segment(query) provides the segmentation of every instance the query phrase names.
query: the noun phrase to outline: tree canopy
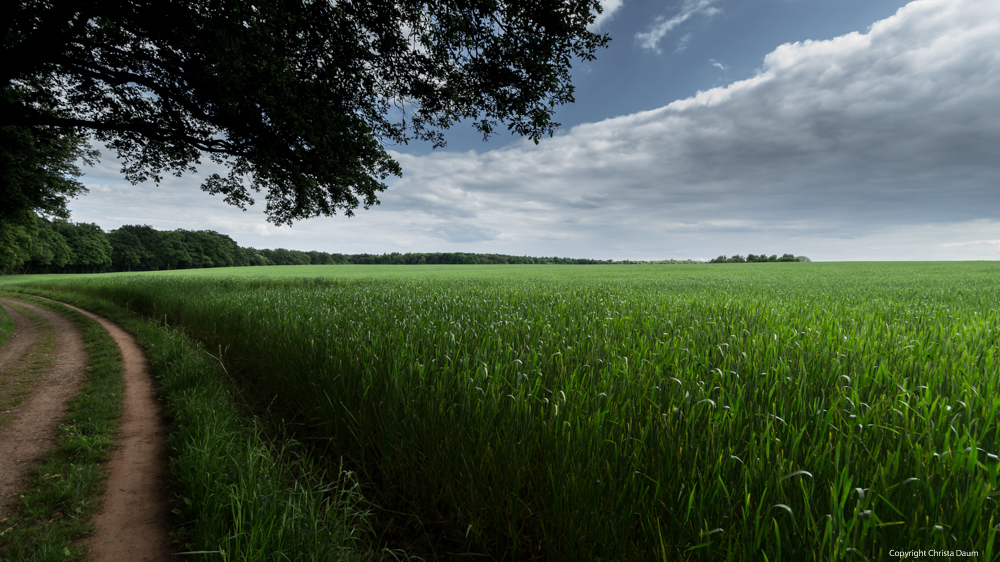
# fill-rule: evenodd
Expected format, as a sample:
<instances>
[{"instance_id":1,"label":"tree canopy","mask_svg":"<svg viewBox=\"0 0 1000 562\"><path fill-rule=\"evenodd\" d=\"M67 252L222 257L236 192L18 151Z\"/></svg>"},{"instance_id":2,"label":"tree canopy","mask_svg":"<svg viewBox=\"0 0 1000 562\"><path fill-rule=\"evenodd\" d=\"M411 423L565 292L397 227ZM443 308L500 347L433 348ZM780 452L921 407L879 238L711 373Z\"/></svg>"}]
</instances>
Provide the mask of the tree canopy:
<instances>
[{"instance_id":1,"label":"tree canopy","mask_svg":"<svg viewBox=\"0 0 1000 562\"><path fill-rule=\"evenodd\" d=\"M414 140L443 144L442 131L462 119L487 137L501 127L536 140L555 131L554 108L574 100L569 71L574 60L590 60L609 38L586 29L600 9L598 0L18 0L4 10L6 26L0 71L0 152L13 153L34 142L38 150L61 150L63 165L81 155L81 139L92 138L118 152L126 179L137 183L192 171L205 159L227 166L226 175L212 174L201 187L242 208L254 202L254 193L265 193L268 219L278 224L375 205L388 177L402 172L385 147ZM42 212L32 190L60 200L79 192L79 184L47 185L37 182L3 198Z\"/></svg>"},{"instance_id":2,"label":"tree canopy","mask_svg":"<svg viewBox=\"0 0 1000 562\"><path fill-rule=\"evenodd\" d=\"M67 218L69 213L66 207L67 199L86 190L76 178L82 174L77 165L78 159L90 164L96 155L81 136L74 132L37 124L26 124L20 126L0 125L0 202L0 223L15 223L25 226L32 222L32 212L47 216ZM23 83L6 87L0 94L4 112L10 105L35 104L37 110L58 114L44 99L32 101L31 88Z\"/></svg>"}]
</instances>

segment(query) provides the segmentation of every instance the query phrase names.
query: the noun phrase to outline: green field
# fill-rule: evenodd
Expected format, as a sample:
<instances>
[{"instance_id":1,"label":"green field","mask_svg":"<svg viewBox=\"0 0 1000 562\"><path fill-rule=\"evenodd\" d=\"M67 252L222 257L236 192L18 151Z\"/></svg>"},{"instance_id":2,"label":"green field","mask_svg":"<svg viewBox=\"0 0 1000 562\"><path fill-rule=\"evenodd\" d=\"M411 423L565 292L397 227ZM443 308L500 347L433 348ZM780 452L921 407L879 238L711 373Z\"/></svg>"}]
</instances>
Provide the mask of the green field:
<instances>
[{"instance_id":1,"label":"green field","mask_svg":"<svg viewBox=\"0 0 1000 562\"><path fill-rule=\"evenodd\" d=\"M645 266L309 266L78 276L36 276L5 279L5 288L30 287L109 300L128 310L182 328L221 355L240 395L269 419L293 422L297 438L313 446L314 461L354 469L375 508L372 525L387 544L431 560L480 555L502 560L883 560L896 550L978 551L979 559L990 560L997 554L1000 435L998 263L968 263L820 263Z\"/></svg>"}]
</instances>

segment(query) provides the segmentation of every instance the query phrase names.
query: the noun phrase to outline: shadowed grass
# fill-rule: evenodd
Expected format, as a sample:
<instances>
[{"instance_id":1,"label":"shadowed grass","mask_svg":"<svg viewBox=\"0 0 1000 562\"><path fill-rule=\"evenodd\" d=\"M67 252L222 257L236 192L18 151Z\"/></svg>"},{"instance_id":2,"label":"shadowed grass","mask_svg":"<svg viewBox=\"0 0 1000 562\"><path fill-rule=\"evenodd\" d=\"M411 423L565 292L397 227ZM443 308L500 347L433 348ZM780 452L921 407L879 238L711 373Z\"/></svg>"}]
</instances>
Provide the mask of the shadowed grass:
<instances>
[{"instance_id":1,"label":"shadowed grass","mask_svg":"<svg viewBox=\"0 0 1000 562\"><path fill-rule=\"evenodd\" d=\"M170 474L178 548L188 560L324 561L357 560L383 556L372 548L366 520L366 505L353 474L336 466L322 470L300 454L299 447L291 438L272 439L261 431L259 424L241 414L223 383L225 376L219 362L177 328L166 328L132 315L119 308L90 299L45 293L47 297L60 298L108 317L133 334L146 351L169 422Z\"/></svg>"}]
</instances>

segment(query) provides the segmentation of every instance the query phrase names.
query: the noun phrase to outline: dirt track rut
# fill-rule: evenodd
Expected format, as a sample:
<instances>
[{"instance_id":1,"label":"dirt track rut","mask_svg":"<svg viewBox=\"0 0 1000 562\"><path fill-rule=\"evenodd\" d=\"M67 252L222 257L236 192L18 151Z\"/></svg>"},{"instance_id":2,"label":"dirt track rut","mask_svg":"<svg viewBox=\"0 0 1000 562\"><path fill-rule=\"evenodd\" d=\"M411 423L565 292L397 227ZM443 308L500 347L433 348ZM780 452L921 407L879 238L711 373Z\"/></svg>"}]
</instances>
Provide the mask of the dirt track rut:
<instances>
[{"instance_id":1,"label":"dirt track rut","mask_svg":"<svg viewBox=\"0 0 1000 562\"><path fill-rule=\"evenodd\" d=\"M15 321L16 328L9 344L0 351L0 377L28 368L32 358L32 347L47 329L55 330L55 350L50 366L37 383L29 396L20 404L12 409L13 416L9 424L0 429L0 518L8 517L11 502L16 500L31 467L38 456L53 448L58 425L67 412L67 401L78 392L87 360L81 335L70 321L50 310L19 302L15 303L39 316L40 322L35 322L9 306L10 300L3 299L4 307Z\"/></svg>"},{"instance_id":2,"label":"dirt track rut","mask_svg":"<svg viewBox=\"0 0 1000 562\"><path fill-rule=\"evenodd\" d=\"M106 329L122 350L124 365L125 390L118 448L109 463L109 478L103 509L94 519L99 531L84 543L91 548L90 560L96 561L119 561L150 562L171 560L169 505L166 489L168 460L165 447L166 428L159 403L156 398L148 361L133 336L108 320L81 309L69 306L97 321Z\"/></svg>"}]
</instances>

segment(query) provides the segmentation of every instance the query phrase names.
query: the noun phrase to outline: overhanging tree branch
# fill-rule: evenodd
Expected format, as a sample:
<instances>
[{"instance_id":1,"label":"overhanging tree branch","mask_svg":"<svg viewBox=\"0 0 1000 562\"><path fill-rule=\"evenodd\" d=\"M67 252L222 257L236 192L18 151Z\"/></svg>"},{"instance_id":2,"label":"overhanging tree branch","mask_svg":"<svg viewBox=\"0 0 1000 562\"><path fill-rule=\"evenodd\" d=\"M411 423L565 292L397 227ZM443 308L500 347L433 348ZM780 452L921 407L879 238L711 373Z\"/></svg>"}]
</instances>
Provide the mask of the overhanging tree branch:
<instances>
[{"instance_id":1,"label":"overhanging tree branch","mask_svg":"<svg viewBox=\"0 0 1000 562\"><path fill-rule=\"evenodd\" d=\"M123 160L127 177L136 181L191 169L203 153L230 166L230 175L209 180L204 187L236 204L250 200L248 190L266 191L268 219L280 223L377 204L386 177L402 173L383 146L419 138L443 145L441 131L465 118L488 138L502 122L511 131L537 141L555 130L554 107L573 101L569 70L574 59L589 60L609 39L585 29L599 10L598 0L453 0L373 2L362 0L200 0L174 1L18 0L7 28L2 54L15 63L5 67L0 126L34 129L40 127L91 135L109 144ZM399 99L414 110L396 119L388 110Z\"/></svg>"}]
</instances>

